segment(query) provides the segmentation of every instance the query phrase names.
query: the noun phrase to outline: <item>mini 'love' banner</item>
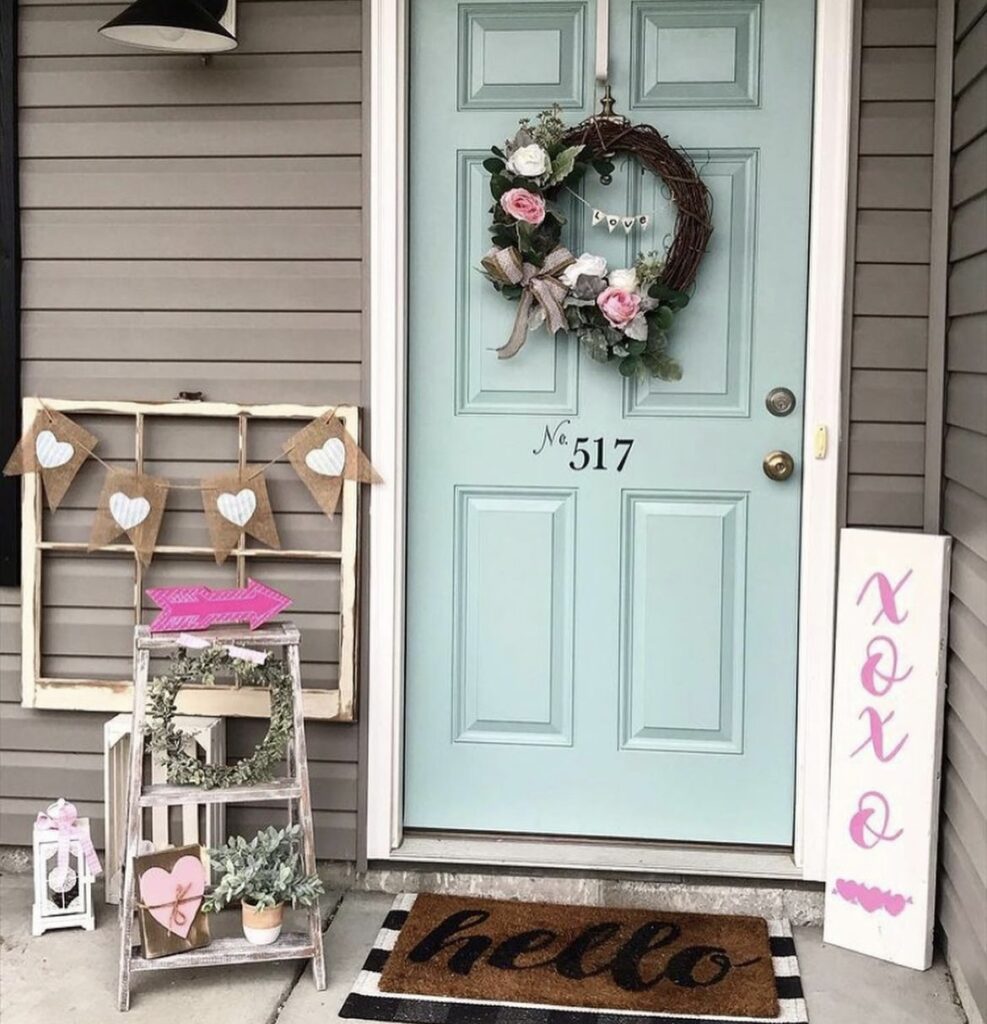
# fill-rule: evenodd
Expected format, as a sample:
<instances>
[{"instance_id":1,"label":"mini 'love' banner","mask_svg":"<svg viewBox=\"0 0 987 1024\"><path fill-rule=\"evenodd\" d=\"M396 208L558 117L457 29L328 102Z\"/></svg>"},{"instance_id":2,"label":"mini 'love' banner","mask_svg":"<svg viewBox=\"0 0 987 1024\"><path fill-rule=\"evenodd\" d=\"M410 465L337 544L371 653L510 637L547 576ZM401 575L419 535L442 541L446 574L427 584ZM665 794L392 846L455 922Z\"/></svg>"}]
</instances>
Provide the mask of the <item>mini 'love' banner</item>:
<instances>
[{"instance_id":1,"label":"mini 'love' banner","mask_svg":"<svg viewBox=\"0 0 987 1024\"><path fill-rule=\"evenodd\" d=\"M3 471L6 476L35 472L39 472L49 507L52 511L56 510L81 467L98 443L98 439L69 418L53 410L43 409L37 413L33 422L11 455Z\"/></svg>"},{"instance_id":2,"label":"mini 'love' banner","mask_svg":"<svg viewBox=\"0 0 987 1024\"><path fill-rule=\"evenodd\" d=\"M154 548L164 513L169 487L168 480L131 471L111 470L107 473L99 499L88 546L90 552L110 543L125 532L134 547L140 561L146 566L151 563Z\"/></svg>"},{"instance_id":3,"label":"mini 'love' banner","mask_svg":"<svg viewBox=\"0 0 987 1024\"><path fill-rule=\"evenodd\" d=\"M381 479L364 453L354 441L338 418L331 416L315 419L285 442L282 447L293 467L322 510L330 517L336 513L344 479L367 483L379 483Z\"/></svg>"},{"instance_id":4,"label":"mini 'love' banner","mask_svg":"<svg viewBox=\"0 0 987 1024\"><path fill-rule=\"evenodd\" d=\"M271 507L262 466L249 466L240 471L233 471L202 480L201 487L202 499L217 563L222 564L239 542L242 534L246 533L272 548L278 549L281 545Z\"/></svg>"}]
</instances>

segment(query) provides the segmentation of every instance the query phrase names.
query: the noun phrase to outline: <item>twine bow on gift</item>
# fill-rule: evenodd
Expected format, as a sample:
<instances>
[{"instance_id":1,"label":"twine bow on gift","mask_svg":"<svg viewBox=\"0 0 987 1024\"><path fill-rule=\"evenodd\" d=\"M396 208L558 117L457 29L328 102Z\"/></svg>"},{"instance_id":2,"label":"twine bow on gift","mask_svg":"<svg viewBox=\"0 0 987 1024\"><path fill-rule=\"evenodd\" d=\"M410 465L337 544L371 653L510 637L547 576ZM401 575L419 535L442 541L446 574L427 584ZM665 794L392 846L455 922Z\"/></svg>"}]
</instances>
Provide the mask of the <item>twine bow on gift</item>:
<instances>
[{"instance_id":1,"label":"twine bow on gift","mask_svg":"<svg viewBox=\"0 0 987 1024\"><path fill-rule=\"evenodd\" d=\"M68 871L71 842L77 841L90 873L94 877L99 875L102 869L90 836L88 830L77 824L78 814L76 807L60 797L57 802L49 806L46 811L38 814L35 824L38 829L57 831L58 835L57 858L56 865L57 879L64 880Z\"/></svg>"},{"instance_id":2,"label":"twine bow on gift","mask_svg":"<svg viewBox=\"0 0 987 1024\"><path fill-rule=\"evenodd\" d=\"M492 281L502 285L519 285L522 289L515 321L508 341L496 351L500 359L512 358L525 344L532 307L536 303L543 311L549 332L553 334L568 327L562 303L568 288L557 276L576 259L565 247L558 246L546 256L541 268L523 261L517 248L492 248L480 262Z\"/></svg>"},{"instance_id":3,"label":"twine bow on gift","mask_svg":"<svg viewBox=\"0 0 987 1024\"><path fill-rule=\"evenodd\" d=\"M200 900L202 895L189 895L193 883L189 882L184 884L176 883L174 897L161 903L149 904L138 901L137 905L139 909L151 911L166 908L170 908L166 926L169 931L180 929L188 922L188 918L181 908L182 904Z\"/></svg>"}]
</instances>

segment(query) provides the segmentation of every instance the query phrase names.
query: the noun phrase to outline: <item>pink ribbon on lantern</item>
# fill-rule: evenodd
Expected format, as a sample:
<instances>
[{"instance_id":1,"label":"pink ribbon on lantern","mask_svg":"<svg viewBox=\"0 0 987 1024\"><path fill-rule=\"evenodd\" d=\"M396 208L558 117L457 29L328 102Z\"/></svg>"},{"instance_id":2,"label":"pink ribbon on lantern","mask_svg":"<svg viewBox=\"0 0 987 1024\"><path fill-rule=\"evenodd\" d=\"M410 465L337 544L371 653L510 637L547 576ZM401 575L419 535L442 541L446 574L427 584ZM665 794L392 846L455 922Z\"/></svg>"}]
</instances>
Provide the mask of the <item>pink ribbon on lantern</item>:
<instances>
[{"instance_id":1,"label":"pink ribbon on lantern","mask_svg":"<svg viewBox=\"0 0 987 1024\"><path fill-rule=\"evenodd\" d=\"M102 871L100 863L88 831L77 824L78 814L76 807L60 797L57 802L49 806L46 811L38 814L35 825L39 829L58 831L57 863L58 878L64 879L68 868L70 845L73 840L78 842L92 876L98 876Z\"/></svg>"}]
</instances>

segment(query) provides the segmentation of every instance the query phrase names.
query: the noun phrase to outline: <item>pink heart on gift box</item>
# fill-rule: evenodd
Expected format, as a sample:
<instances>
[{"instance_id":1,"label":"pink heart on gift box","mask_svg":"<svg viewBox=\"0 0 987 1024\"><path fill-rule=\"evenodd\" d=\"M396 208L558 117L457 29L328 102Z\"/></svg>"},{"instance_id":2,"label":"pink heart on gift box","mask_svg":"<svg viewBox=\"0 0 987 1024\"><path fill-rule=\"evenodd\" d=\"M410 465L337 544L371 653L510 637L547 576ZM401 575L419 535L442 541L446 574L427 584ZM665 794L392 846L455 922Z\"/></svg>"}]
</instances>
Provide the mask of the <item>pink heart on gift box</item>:
<instances>
[{"instance_id":1,"label":"pink heart on gift box","mask_svg":"<svg viewBox=\"0 0 987 1024\"><path fill-rule=\"evenodd\" d=\"M170 871L160 867L149 868L140 875L139 882L141 902L156 921L168 931L183 938L187 937L202 901L205 885L205 869L200 859L190 854L178 859Z\"/></svg>"}]
</instances>

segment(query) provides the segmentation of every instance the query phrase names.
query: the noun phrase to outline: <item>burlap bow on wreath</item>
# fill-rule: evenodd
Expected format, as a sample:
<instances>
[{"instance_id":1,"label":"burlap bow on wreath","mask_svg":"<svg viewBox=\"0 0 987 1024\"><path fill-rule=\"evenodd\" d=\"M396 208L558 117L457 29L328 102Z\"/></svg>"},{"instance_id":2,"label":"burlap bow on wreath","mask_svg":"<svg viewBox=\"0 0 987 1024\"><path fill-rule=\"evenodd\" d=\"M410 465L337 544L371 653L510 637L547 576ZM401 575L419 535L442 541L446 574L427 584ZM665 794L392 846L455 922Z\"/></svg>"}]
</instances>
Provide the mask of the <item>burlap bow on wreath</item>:
<instances>
[{"instance_id":1,"label":"burlap bow on wreath","mask_svg":"<svg viewBox=\"0 0 987 1024\"><path fill-rule=\"evenodd\" d=\"M553 334L568 327L562 304L568 289L558 278L562 271L576 259L564 246L557 246L546 257L541 268L523 261L517 247L493 248L481 259L481 264L491 279L502 285L519 285L522 289L514 324L508 341L496 351L500 359L512 358L522 348L526 340L532 306L537 303L543 311L549 332Z\"/></svg>"}]
</instances>

